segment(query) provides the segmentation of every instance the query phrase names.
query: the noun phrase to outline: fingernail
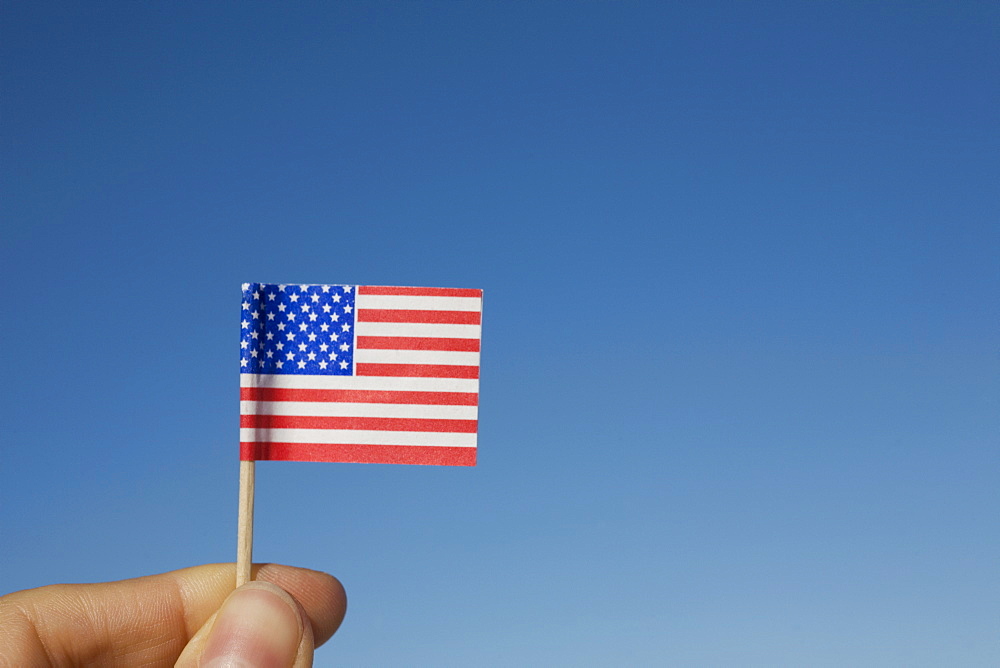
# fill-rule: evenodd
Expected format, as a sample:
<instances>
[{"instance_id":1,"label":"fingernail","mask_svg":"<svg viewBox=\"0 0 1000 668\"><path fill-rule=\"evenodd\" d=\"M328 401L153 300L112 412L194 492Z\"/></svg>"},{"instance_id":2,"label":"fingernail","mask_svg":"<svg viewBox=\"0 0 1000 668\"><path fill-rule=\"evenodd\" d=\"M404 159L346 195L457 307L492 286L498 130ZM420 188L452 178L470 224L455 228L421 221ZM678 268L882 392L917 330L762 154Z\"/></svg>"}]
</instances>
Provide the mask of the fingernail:
<instances>
[{"instance_id":1,"label":"fingernail","mask_svg":"<svg viewBox=\"0 0 1000 668\"><path fill-rule=\"evenodd\" d=\"M295 603L287 593L270 583L256 581L247 584L230 594L220 610L210 632L200 664L202 668L288 668L295 660L302 633L302 624Z\"/></svg>"}]
</instances>

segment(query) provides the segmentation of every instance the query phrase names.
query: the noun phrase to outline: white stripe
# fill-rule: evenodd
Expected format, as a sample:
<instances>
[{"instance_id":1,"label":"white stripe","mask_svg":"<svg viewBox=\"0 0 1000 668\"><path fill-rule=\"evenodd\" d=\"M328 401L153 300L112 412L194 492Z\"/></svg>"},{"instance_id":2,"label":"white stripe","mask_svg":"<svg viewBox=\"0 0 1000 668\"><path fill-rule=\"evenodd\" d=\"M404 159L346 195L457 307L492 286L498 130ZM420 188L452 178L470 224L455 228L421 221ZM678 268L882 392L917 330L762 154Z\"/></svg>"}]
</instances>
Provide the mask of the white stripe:
<instances>
[{"instance_id":1,"label":"white stripe","mask_svg":"<svg viewBox=\"0 0 1000 668\"><path fill-rule=\"evenodd\" d=\"M480 339L481 325L419 323L357 322L355 327L357 336L429 337Z\"/></svg>"},{"instance_id":2,"label":"white stripe","mask_svg":"<svg viewBox=\"0 0 1000 668\"><path fill-rule=\"evenodd\" d=\"M355 305L356 309L392 309L415 310L468 311L477 312L481 311L481 299L477 297L423 296L369 295L359 294L356 298Z\"/></svg>"},{"instance_id":3,"label":"white stripe","mask_svg":"<svg viewBox=\"0 0 1000 668\"><path fill-rule=\"evenodd\" d=\"M285 389L339 389L405 391L429 391L478 393L479 383L477 379L378 377L360 377L328 375L262 374L240 374L240 387L280 388Z\"/></svg>"},{"instance_id":4,"label":"white stripe","mask_svg":"<svg viewBox=\"0 0 1000 668\"><path fill-rule=\"evenodd\" d=\"M355 363L385 363L408 364L430 364L479 366L479 353L473 352L422 350L369 349L357 349L354 358Z\"/></svg>"},{"instance_id":5,"label":"white stripe","mask_svg":"<svg viewBox=\"0 0 1000 668\"><path fill-rule=\"evenodd\" d=\"M476 420L478 411L476 406L347 403L333 402L253 401L240 401L240 415L314 416L319 417L358 417L415 418Z\"/></svg>"},{"instance_id":6,"label":"white stripe","mask_svg":"<svg viewBox=\"0 0 1000 668\"><path fill-rule=\"evenodd\" d=\"M328 444L435 446L476 448L476 433L404 432L353 430L258 428L240 428L240 442L258 442Z\"/></svg>"}]
</instances>

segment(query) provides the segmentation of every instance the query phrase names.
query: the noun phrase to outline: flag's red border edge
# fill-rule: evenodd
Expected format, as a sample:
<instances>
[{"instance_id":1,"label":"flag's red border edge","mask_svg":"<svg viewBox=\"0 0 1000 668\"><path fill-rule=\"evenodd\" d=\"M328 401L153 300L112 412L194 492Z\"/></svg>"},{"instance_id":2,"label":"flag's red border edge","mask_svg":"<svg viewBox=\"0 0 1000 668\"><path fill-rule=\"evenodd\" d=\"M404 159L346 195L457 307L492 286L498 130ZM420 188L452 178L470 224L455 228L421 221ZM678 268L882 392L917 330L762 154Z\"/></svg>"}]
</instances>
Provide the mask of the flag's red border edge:
<instances>
[{"instance_id":1,"label":"flag's red border edge","mask_svg":"<svg viewBox=\"0 0 1000 668\"><path fill-rule=\"evenodd\" d=\"M357 286L358 294L365 295L410 296L437 296L482 298L483 289L452 288L409 287L397 286Z\"/></svg>"},{"instance_id":2,"label":"flag's red border edge","mask_svg":"<svg viewBox=\"0 0 1000 668\"><path fill-rule=\"evenodd\" d=\"M476 466L477 448L463 447L332 444L275 443L240 442L240 459L246 461L292 461L346 463L374 463L461 466Z\"/></svg>"}]
</instances>

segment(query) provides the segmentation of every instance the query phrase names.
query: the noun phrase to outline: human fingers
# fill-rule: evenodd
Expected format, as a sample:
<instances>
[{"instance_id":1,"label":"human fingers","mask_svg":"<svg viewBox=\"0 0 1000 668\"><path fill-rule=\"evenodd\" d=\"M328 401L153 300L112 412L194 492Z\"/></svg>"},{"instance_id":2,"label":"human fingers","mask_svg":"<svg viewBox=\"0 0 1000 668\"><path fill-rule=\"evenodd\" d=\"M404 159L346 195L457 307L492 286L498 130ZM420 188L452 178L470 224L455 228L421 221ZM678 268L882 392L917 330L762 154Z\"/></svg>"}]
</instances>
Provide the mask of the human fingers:
<instances>
[{"instance_id":1,"label":"human fingers","mask_svg":"<svg viewBox=\"0 0 1000 668\"><path fill-rule=\"evenodd\" d=\"M234 587L235 569L233 564L213 564L163 574L103 584L56 585L14 593L0 598L0 626L5 632L0 639L0 665L73 664L83 663L108 666L171 666L191 638L219 608ZM330 575L305 569L269 564L254 568L256 580L274 583L300 603L317 646L329 638L340 624L346 609L346 597L340 583Z\"/></svg>"}]
</instances>

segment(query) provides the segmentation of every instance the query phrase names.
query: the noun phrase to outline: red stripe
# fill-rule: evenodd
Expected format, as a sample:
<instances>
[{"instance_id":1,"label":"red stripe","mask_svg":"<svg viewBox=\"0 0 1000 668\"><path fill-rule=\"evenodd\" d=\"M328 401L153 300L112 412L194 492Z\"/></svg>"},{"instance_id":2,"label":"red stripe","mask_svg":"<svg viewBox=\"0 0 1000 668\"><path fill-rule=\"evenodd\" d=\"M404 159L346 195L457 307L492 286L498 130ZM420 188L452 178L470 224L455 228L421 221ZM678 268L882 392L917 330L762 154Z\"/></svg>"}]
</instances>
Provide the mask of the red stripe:
<instances>
[{"instance_id":1,"label":"red stripe","mask_svg":"<svg viewBox=\"0 0 1000 668\"><path fill-rule=\"evenodd\" d=\"M401 337L368 336L357 336L356 349L430 350L441 351L457 351L480 352L480 339L449 338Z\"/></svg>"},{"instance_id":2,"label":"red stripe","mask_svg":"<svg viewBox=\"0 0 1000 668\"><path fill-rule=\"evenodd\" d=\"M477 325L481 323L481 313L476 311L462 311L403 309L381 309L359 308L356 313L358 322L424 323L439 324L472 324Z\"/></svg>"},{"instance_id":3,"label":"red stripe","mask_svg":"<svg viewBox=\"0 0 1000 668\"><path fill-rule=\"evenodd\" d=\"M447 365L390 364L386 363L355 363L355 376L423 377L479 379L479 366Z\"/></svg>"},{"instance_id":4,"label":"red stripe","mask_svg":"<svg viewBox=\"0 0 1000 668\"><path fill-rule=\"evenodd\" d=\"M356 445L348 444L256 443L242 442L240 446L240 458L247 461L258 460L316 462L409 464L464 466L476 466L476 448L433 446Z\"/></svg>"},{"instance_id":5,"label":"red stripe","mask_svg":"<svg viewBox=\"0 0 1000 668\"><path fill-rule=\"evenodd\" d=\"M240 392L240 401L279 401L404 404L447 405L462 405L473 406L478 405L478 393L446 392L352 390L297 389L241 387Z\"/></svg>"},{"instance_id":6,"label":"red stripe","mask_svg":"<svg viewBox=\"0 0 1000 668\"><path fill-rule=\"evenodd\" d=\"M476 297L481 299L482 293L481 289L435 288L381 286L358 286L356 294L365 295L415 296Z\"/></svg>"},{"instance_id":7,"label":"red stripe","mask_svg":"<svg viewBox=\"0 0 1000 668\"><path fill-rule=\"evenodd\" d=\"M482 314L478 311L433 311L420 309L359 308L357 312L358 322L420 322L438 325L478 325L482 320Z\"/></svg>"},{"instance_id":8,"label":"red stripe","mask_svg":"<svg viewBox=\"0 0 1000 668\"><path fill-rule=\"evenodd\" d=\"M240 415L240 428L277 429L325 429L454 433L477 433L477 420L445 419L359 417L293 416L279 415Z\"/></svg>"}]
</instances>

